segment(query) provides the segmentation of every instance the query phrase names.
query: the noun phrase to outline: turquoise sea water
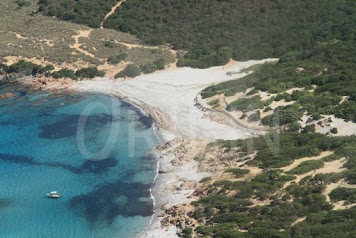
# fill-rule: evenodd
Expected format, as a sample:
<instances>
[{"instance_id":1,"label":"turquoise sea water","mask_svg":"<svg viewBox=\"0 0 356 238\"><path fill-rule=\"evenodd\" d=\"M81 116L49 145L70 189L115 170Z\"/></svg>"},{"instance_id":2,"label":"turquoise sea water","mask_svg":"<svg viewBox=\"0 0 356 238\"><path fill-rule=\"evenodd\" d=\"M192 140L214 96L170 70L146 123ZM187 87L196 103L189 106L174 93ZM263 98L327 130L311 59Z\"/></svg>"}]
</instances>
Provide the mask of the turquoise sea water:
<instances>
[{"instance_id":1,"label":"turquoise sea water","mask_svg":"<svg viewBox=\"0 0 356 238\"><path fill-rule=\"evenodd\" d=\"M150 120L129 105L112 97L104 95L75 95L16 92L18 96L0 101L0 237L8 238L32 238L91 237L95 238L134 237L148 225L153 211L153 205L150 196L150 188L156 173L156 161L147 154L158 142L154 135ZM45 194L56 189L63 196L59 199L48 199Z\"/></svg>"}]
</instances>

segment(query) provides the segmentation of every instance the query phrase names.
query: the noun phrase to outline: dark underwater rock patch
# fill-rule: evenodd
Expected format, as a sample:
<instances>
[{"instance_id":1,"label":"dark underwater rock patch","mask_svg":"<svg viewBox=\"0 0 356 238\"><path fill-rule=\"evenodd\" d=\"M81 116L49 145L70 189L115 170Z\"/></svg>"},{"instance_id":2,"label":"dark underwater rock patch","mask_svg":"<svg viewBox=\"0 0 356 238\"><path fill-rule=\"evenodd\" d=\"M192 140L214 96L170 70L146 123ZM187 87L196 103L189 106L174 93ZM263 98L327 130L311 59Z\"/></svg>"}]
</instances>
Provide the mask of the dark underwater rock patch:
<instances>
[{"instance_id":1,"label":"dark underwater rock patch","mask_svg":"<svg viewBox=\"0 0 356 238\"><path fill-rule=\"evenodd\" d=\"M147 128L150 128L154 122L153 118L149 115L150 116L145 116L147 115L143 114L140 108L130 103L125 101L121 101L121 105L124 107L129 109L133 111L139 116L138 121L142 124Z\"/></svg>"},{"instance_id":2,"label":"dark underwater rock patch","mask_svg":"<svg viewBox=\"0 0 356 238\"><path fill-rule=\"evenodd\" d=\"M123 100L119 101L121 102L122 107L127 108L133 111L137 114L141 116L142 115L143 115L142 111L139 109L141 108L139 108L133 104Z\"/></svg>"},{"instance_id":3,"label":"dark underwater rock patch","mask_svg":"<svg viewBox=\"0 0 356 238\"><path fill-rule=\"evenodd\" d=\"M132 216L143 216L145 217L153 215L153 204L151 200L147 201L143 201L138 198L143 197L150 197L149 187L151 186L140 183L126 183L119 181L116 182L110 183L102 185L92 192L71 198L68 204L69 207L74 210L77 214L85 217L88 222L92 223L104 221L108 225L112 224L115 218L120 215L125 217ZM117 202L120 197L125 197L127 198L126 202L121 204Z\"/></svg>"},{"instance_id":4,"label":"dark underwater rock patch","mask_svg":"<svg viewBox=\"0 0 356 238\"><path fill-rule=\"evenodd\" d=\"M42 131L39 135L40 138L55 139L71 137L76 135L78 123L81 117L87 121L85 127L92 128L112 122L114 118L108 114L102 113L100 114L96 114L88 116L74 115L65 115L62 119L51 124L48 124L41 127Z\"/></svg>"},{"instance_id":5,"label":"dark underwater rock patch","mask_svg":"<svg viewBox=\"0 0 356 238\"><path fill-rule=\"evenodd\" d=\"M114 158L105 158L107 159L99 160L86 160L81 167L80 170L83 174L83 172L102 173L107 172L109 168L115 167L118 163L118 160Z\"/></svg>"},{"instance_id":6,"label":"dark underwater rock patch","mask_svg":"<svg viewBox=\"0 0 356 238\"><path fill-rule=\"evenodd\" d=\"M27 165L36 166L45 166L65 169L75 174L93 173L100 174L106 172L111 168L115 167L118 163L118 160L112 157L101 160L87 160L83 163L81 167L77 167L60 162L39 162L32 158L27 156L20 155L2 154L0 152L0 160L12 163Z\"/></svg>"},{"instance_id":7,"label":"dark underwater rock patch","mask_svg":"<svg viewBox=\"0 0 356 238\"><path fill-rule=\"evenodd\" d=\"M45 165L51 167L59 167L68 170L73 173L78 174L90 173L101 174L106 172L111 168L115 167L118 163L118 160L114 158L105 158L107 159L99 160L86 160L82 165L80 168L63 163L59 162L49 162L41 163L41 165Z\"/></svg>"},{"instance_id":8,"label":"dark underwater rock patch","mask_svg":"<svg viewBox=\"0 0 356 238\"><path fill-rule=\"evenodd\" d=\"M22 91L19 91L19 96L22 97L27 95L28 93L28 92L24 90L20 90Z\"/></svg>"},{"instance_id":9,"label":"dark underwater rock patch","mask_svg":"<svg viewBox=\"0 0 356 238\"><path fill-rule=\"evenodd\" d=\"M2 209L10 206L12 202L11 201L6 199L1 199L0 197L0 209Z\"/></svg>"},{"instance_id":10,"label":"dark underwater rock patch","mask_svg":"<svg viewBox=\"0 0 356 238\"><path fill-rule=\"evenodd\" d=\"M27 156L19 155L4 154L0 153L0 160L6 161L19 164L34 165L39 165L41 164L32 158Z\"/></svg>"},{"instance_id":11,"label":"dark underwater rock patch","mask_svg":"<svg viewBox=\"0 0 356 238\"><path fill-rule=\"evenodd\" d=\"M151 128L153 123L154 123L154 121L152 117L151 116L147 116L143 115L139 117L138 121L142 124L147 128Z\"/></svg>"}]
</instances>

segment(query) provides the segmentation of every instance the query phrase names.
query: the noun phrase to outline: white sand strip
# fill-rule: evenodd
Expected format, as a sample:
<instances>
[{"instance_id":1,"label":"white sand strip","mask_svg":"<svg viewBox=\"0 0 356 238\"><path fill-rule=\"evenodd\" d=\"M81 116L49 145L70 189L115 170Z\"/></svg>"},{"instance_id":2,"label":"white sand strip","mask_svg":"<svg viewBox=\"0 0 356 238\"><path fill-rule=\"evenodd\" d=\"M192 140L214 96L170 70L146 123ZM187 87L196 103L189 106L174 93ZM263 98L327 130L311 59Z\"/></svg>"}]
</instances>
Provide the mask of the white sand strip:
<instances>
[{"instance_id":1,"label":"white sand strip","mask_svg":"<svg viewBox=\"0 0 356 238\"><path fill-rule=\"evenodd\" d=\"M228 76L226 72L238 72L242 69L247 68L253 65L275 60L276 59L268 59L264 60L252 61L234 63L228 67L216 67L205 69L180 68L167 71L161 71L146 75L142 75L130 80L119 80L113 81L108 79L102 78L95 80L77 82L72 89L83 91L100 92L109 93L123 97L137 104L152 115L156 120L162 134L166 136L168 140L176 136L191 138L198 138L210 140L221 139L236 139L250 137L253 133L244 128L237 128L221 124L202 117L208 112L204 112L196 107L194 100L199 92L210 85L243 77L247 73L238 73Z\"/></svg>"}]
</instances>

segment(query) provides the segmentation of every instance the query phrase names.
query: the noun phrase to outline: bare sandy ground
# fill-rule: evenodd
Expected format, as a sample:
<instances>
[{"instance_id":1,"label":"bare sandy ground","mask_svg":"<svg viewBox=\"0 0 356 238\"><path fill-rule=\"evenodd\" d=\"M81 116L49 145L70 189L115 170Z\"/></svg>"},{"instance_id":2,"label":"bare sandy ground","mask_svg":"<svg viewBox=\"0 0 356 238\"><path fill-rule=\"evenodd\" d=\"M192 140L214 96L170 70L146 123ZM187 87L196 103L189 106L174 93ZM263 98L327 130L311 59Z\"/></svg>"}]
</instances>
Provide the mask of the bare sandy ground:
<instances>
[{"instance_id":1,"label":"bare sandy ground","mask_svg":"<svg viewBox=\"0 0 356 238\"><path fill-rule=\"evenodd\" d=\"M340 118L336 118L334 115L322 115L326 118L330 118L332 122L326 123L322 126L317 125L316 130L316 132L321 133L329 133L332 128L336 128L338 129L338 133L333 135L334 136L347 136L356 135L356 123L355 123L351 121L346 122L346 121Z\"/></svg>"},{"instance_id":2,"label":"bare sandy ground","mask_svg":"<svg viewBox=\"0 0 356 238\"><path fill-rule=\"evenodd\" d=\"M155 118L160 130L164 136L168 140L172 139L177 136L194 139L197 138L209 140L222 139L236 139L250 137L253 133L244 128L238 128L225 125L212 121L205 117L207 113L196 107L194 100L198 93L205 88L213 84L243 77L247 73L241 73L231 76L225 75L230 70L238 71L256 64L260 64L270 60L249 61L236 63L228 67L215 67L207 69L180 68L167 71L161 71L147 75L143 75L131 80L120 80L114 81L107 79L100 79L80 82L75 85L73 89L82 91L101 92L120 96L129 100L137 104L147 111Z\"/></svg>"},{"instance_id":3,"label":"bare sandy ground","mask_svg":"<svg viewBox=\"0 0 356 238\"><path fill-rule=\"evenodd\" d=\"M175 68L156 72L152 74L139 76L134 79L126 79L112 80L105 78L79 82L71 86L70 89L85 92L97 92L115 95L128 100L138 105L155 119L158 131L164 141L169 141L182 139L189 141L200 140L205 142L220 139L239 139L253 136L254 132L242 127L234 126L218 123L209 119L209 112L205 112L195 106L195 99L199 92L210 85L242 77L247 73L237 73L230 76L226 73L230 71L238 72L242 69L276 59L241 62L231 62L223 67L215 67L207 69ZM198 181L203 177L207 176L207 173L198 173L198 165L194 160L186 161L179 166L173 166L169 161L180 159L180 157L192 158L194 150L191 152L184 152L179 156L173 152L162 154L160 160L160 167L161 173L156 182L153 191L156 201L157 212L151 226L141 234L141 237L149 238L168 237L177 237L175 227L161 228L158 216L161 208L166 208L174 205L191 201L190 195L194 190L184 187L178 190L175 188L184 182ZM173 142L172 147L178 144Z\"/></svg>"},{"instance_id":4,"label":"bare sandy ground","mask_svg":"<svg viewBox=\"0 0 356 238\"><path fill-rule=\"evenodd\" d=\"M78 34L71 37L75 40L75 43L72 45L70 47L90 57L94 58L96 57L92 54L80 48L81 44L82 45L79 41L79 38L88 38L90 35L92 31L91 29L89 30L82 30L78 31Z\"/></svg>"},{"instance_id":5,"label":"bare sandy ground","mask_svg":"<svg viewBox=\"0 0 356 238\"><path fill-rule=\"evenodd\" d=\"M282 170L285 172L287 172L295 168L303 162L313 160L318 160L325 157L330 155L334 153L335 152L329 151L322 151L319 156L309 157L307 157L299 159L293 161L293 163L288 166L280 168Z\"/></svg>"}]
</instances>

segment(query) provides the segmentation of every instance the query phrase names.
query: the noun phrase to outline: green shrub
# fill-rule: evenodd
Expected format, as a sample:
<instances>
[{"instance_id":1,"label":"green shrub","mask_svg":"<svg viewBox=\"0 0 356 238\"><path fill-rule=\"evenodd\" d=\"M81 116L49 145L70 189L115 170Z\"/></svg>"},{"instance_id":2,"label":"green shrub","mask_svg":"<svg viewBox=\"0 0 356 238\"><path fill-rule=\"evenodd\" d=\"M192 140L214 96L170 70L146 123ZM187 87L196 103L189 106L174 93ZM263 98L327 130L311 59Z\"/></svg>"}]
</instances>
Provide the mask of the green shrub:
<instances>
[{"instance_id":1,"label":"green shrub","mask_svg":"<svg viewBox=\"0 0 356 238\"><path fill-rule=\"evenodd\" d=\"M235 177L240 178L249 173L250 171L247 169L231 168L229 170L228 168L225 172L234 174Z\"/></svg>"},{"instance_id":2,"label":"green shrub","mask_svg":"<svg viewBox=\"0 0 356 238\"><path fill-rule=\"evenodd\" d=\"M210 177L205 177L201 179L200 182L200 183L204 183L212 180L212 178Z\"/></svg>"},{"instance_id":3,"label":"green shrub","mask_svg":"<svg viewBox=\"0 0 356 238\"><path fill-rule=\"evenodd\" d=\"M209 107L210 106L213 106L219 103L221 101L219 99L215 99L213 100L208 102Z\"/></svg>"},{"instance_id":4,"label":"green shrub","mask_svg":"<svg viewBox=\"0 0 356 238\"><path fill-rule=\"evenodd\" d=\"M339 187L335 189L329 194L331 200L336 201L345 200L351 203L356 203L356 190L355 188L351 188Z\"/></svg>"},{"instance_id":5,"label":"green shrub","mask_svg":"<svg viewBox=\"0 0 356 238\"><path fill-rule=\"evenodd\" d=\"M126 66L124 70L115 75L115 78L124 77L129 77L133 78L140 75L141 73L140 68L138 66L131 64L130 64Z\"/></svg>"},{"instance_id":6,"label":"green shrub","mask_svg":"<svg viewBox=\"0 0 356 238\"><path fill-rule=\"evenodd\" d=\"M302 132L305 133L314 133L315 131L315 126L316 128L315 124L310 124L312 125L307 125L303 128Z\"/></svg>"},{"instance_id":7,"label":"green shrub","mask_svg":"<svg viewBox=\"0 0 356 238\"><path fill-rule=\"evenodd\" d=\"M70 79L75 80L79 77L76 76L74 71L69 69L65 69L67 68L63 69L62 69L58 71L55 71L52 75L55 79L64 78L72 78Z\"/></svg>"},{"instance_id":8,"label":"green shrub","mask_svg":"<svg viewBox=\"0 0 356 238\"><path fill-rule=\"evenodd\" d=\"M128 57L128 54L124 52L112 57L109 57L107 61L108 61L108 63L113 65L118 64L123 61Z\"/></svg>"},{"instance_id":9,"label":"green shrub","mask_svg":"<svg viewBox=\"0 0 356 238\"><path fill-rule=\"evenodd\" d=\"M268 106L264 108L263 112L267 112L273 110L270 106Z\"/></svg>"},{"instance_id":10,"label":"green shrub","mask_svg":"<svg viewBox=\"0 0 356 238\"><path fill-rule=\"evenodd\" d=\"M295 121L288 124L288 131L293 132L297 132L299 131L301 127L300 123L299 123Z\"/></svg>"},{"instance_id":11,"label":"green shrub","mask_svg":"<svg viewBox=\"0 0 356 238\"><path fill-rule=\"evenodd\" d=\"M161 70L165 68L165 60L162 58L161 58L151 63L143 65L140 66L141 71L145 74L153 73L154 72L158 70Z\"/></svg>"},{"instance_id":12,"label":"green shrub","mask_svg":"<svg viewBox=\"0 0 356 238\"><path fill-rule=\"evenodd\" d=\"M31 1L29 0L17 0L15 1L18 7L18 8L27 7L31 5Z\"/></svg>"},{"instance_id":13,"label":"green shrub","mask_svg":"<svg viewBox=\"0 0 356 238\"><path fill-rule=\"evenodd\" d=\"M337 128L333 128L329 131L333 134L337 134L338 133L338 129Z\"/></svg>"},{"instance_id":14,"label":"green shrub","mask_svg":"<svg viewBox=\"0 0 356 238\"><path fill-rule=\"evenodd\" d=\"M249 96L256 94L259 92L258 90L254 88L255 89L250 90L247 94Z\"/></svg>"},{"instance_id":15,"label":"green shrub","mask_svg":"<svg viewBox=\"0 0 356 238\"><path fill-rule=\"evenodd\" d=\"M104 44L105 47L110 48L111 48L111 49L115 47L115 44L109 41L105 41Z\"/></svg>"},{"instance_id":16,"label":"green shrub","mask_svg":"<svg viewBox=\"0 0 356 238\"><path fill-rule=\"evenodd\" d=\"M155 60L153 64L156 66L157 70L161 70L165 68L165 60L163 58L159 58L161 59L157 59L156 62Z\"/></svg>"},{"instance_id":17,"label":"green shrub","mask_svg":"<svg viewBox=\"0 0 356 238\"><path fill-rule=\"evenodd\" d=\"M311 171L314 170L321 168L325 165L324 164L322 161L318 160L311 160L309 161L305 161L298 165L298 166L287 172L289 174L298 174L298 175L306 173Z\"/></svg>"},{"instance_id":18,"label":"green shrub","mask_svg":"<svg viewBox=\"0 0 356 238\"><path fill-rule=\"evenodd\" d=\"M11 65L7 68L7 73L14 73L26 75L36 74L41 67L41 66L38 65L30 62L26 62L25 60L21 60Z\"/></svg>"},{"instance_id":19,"label":"green shrub","mask_svg":"<svg viewBox=\"0 0 356 238\"><path fill-rule=\"evenodd\" d=\"M277 107L272 115L269 115L263 118L262 118L261 122L264 126L268 126L273 127L285 125L291 123L293 123L299 120L303 115L304 110L300 108L298 104L292 104L294 105L290 105L283 107Z\"/></svg>"},{"instance_id":20,"label":"green shrub","mask_svg":"<svg viewBox=\"0 0 356 238\"><path fill-rule=\"evenodd\" d=\"M260 112L258 111L254 113L252 113L252 114L248 116L248 122L255 122L260 120L261 119L260 116Z\"/></svg>"},{"instance_id":21,"label":"green shrub","mask_svg":"<svg viewBox=\"0 0 356 238\"><path fill-rule=\"evenodd\" d=\"M252 111L257 109L261 109L268 105L269 103L270 102L261 101L261 100L260 96L255 96L251 98L241 98L229 104L226 109L229 111L240 111L245 112Z\"/></svg>"},{"instance_id":22,"label":"green shrub","mask_svg":"<svg viewBox=\"0 0 356 238\"><path fill-rule=\"evenodd\" d=\"M45 72L53 71L55 69L53 65L47 65L44 67L39 69L38 72L40 74L47 73Z\"/></svg>"},{"instance_id":23,"label":"green shrub","mask_svg":"<svg viewBox=\"0 0 356 238\"><path fill-rule=\"evenodd\" d=\"M76 23L85 24L91 27L99 28L101 22L105 16L118 1L112 0L84 1L82 0L77 1L71 0L62 1L54 0L39 0L38 3L40 11L49 16L55 16L63 20L70 21Z\"/></svg>"},{"instance_id":24,"label":"green shrub","mask_svg":"<svg viewBox=\"0 0 356 238\"><path fill-rule=\"evenodd\" d=\"M105 72L99 70L95 67L89 67L87 68L83 68L76 71L75 75L81 78L86 78L103 77L105 74Z\"/></svg>"},{"instance_id":25,"label":"green shrub","mask_svg":"<svg viewBox=\"0 0 356 238\"><path fill-rule=\"evenodd\" d=\"M328 156L322 158L321 160L324 162L329 162L337 160L341 158L342 156L335 153L333 154L332 154Z\"/></svg>"},{"instance_id":26,"label":"green shrub","mask_svg":"<svg viewBox=\"0 0 356 238\"><path fill-rule=\"evenodd\" d=\"M192 236L191 237L192 232L192 228L188 227L187 227L182 230L183 236L181 237L186 238L191 238Z\"/></svg>"}]
</instances>

